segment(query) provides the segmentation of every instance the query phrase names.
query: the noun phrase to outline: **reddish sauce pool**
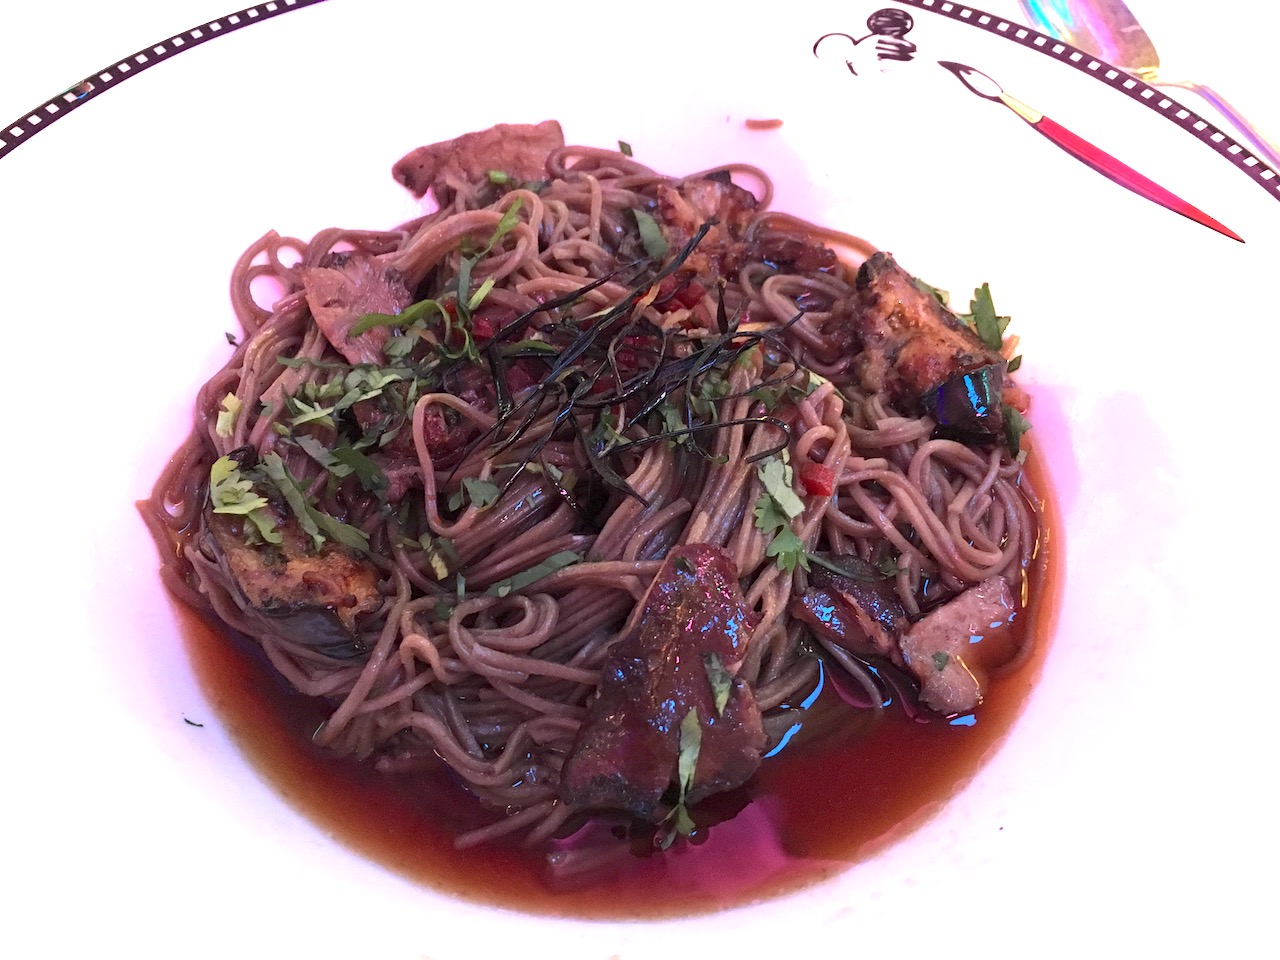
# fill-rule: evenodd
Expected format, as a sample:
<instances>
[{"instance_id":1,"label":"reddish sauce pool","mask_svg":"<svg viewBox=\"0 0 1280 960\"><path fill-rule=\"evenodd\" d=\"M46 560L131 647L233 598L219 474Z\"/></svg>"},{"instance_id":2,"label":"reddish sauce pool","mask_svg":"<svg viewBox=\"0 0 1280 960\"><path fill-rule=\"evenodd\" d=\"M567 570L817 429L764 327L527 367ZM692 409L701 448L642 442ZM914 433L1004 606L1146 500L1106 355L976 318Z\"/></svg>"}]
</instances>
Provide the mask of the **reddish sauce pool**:
<instances>
[{"instance_id":1,"label":"reddish sauce pool","mask_svg":"<svg viewBox=\"0 0 1280 960\"><path fill-rule=\"evenodd\" d=\"M766 761L745 791L750 801L735 817L708 829L701 843L679 843L663 855L627 856L573 879L553 878L541 853L535 856L513 844L454 850L453 836L487 821L475 801L452 782L431 776L389 777L351 760L337 760L312 746L311 735L324 716L316 704L288 689L251 642L227 635L184 609L182 615L189 650L202 685L225 726L263 776L306 816L343 844L411 880L466 899L531 912L589 918L651 918L712 911L788 892L847 868L918 825L967 782L1008 731L1038 676L1051 632L1058 591L1057 561L1061 546L1045 532L1036 567L1029 576L1031 602L1019 619L1034 641L1032 653L1012 671L994 680L974 723L917 723L891 707L870 735L848 736L840 743L793 744ZM815 703L816 709L842 709L828 686ZM1036 490L1047 490L1042 473L1029 470ZM1058 531L1046 501L1045 530Z\"/></svg>"}]
</instances>

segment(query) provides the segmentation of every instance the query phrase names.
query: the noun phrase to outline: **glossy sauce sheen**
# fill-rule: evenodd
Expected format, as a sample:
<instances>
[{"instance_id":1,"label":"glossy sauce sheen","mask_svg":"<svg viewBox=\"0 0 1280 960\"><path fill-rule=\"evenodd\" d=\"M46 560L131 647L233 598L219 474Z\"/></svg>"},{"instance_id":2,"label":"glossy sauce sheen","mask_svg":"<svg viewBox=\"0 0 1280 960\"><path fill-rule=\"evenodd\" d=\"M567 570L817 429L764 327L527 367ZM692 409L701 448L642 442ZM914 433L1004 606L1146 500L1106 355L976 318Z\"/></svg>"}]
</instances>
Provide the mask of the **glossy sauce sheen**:
<instances>
[{"instance_id":1,"label":"glossy sauce sheen","mask_svg":"<svg viewBox=\"0 0 1280 960\"><path fill-rule=\"evenodd\" d=\"M207 696L231 734L257 768L299 810L338 841L398 874L449 894L510 909L583 918L651 918L707 912L789 892L850 867L924 821L965 784L1008 731L1038 676L1051 632L1057 593L1056 546L1048 531L1056 529L1047 503L1040 556L1029 576L1031 603L1017 620L1036 639L1032 654L1008 674L994 679L973 724L914 723L893 705L869 736L846 736L838 743L807 744L801 736L765 763L746 789L751 801L734 817L703 832L702 843L679 842L663 855L625 856L573 880L553 879L543 853L534 855L511 843L454 850L453 835L488 821L473 798L443 776L381 776L368 765L335 758L313 747L310 737L325 715L317 704L287 688L252 642L226 633L182 609L189 649ZM828 685L815 704L815 713L845 709ZM1035 489L1046 490L1042 477L1032 470Z\"/></svg>"}]
</instances>

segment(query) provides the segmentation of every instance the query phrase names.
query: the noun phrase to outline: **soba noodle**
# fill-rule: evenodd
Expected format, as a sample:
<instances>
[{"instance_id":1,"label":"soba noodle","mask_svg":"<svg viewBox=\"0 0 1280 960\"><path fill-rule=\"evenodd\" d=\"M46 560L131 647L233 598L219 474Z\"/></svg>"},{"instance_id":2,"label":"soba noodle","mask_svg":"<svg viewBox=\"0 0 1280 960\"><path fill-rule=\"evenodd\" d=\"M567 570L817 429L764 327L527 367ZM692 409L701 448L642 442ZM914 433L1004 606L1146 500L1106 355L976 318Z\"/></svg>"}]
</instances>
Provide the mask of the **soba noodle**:
<instances>
[{"instance_id":1,"label":"soba noodle","mask_svg":"<svg viewBox=\"0 0 1280 960\"><path fill-rule=\"evenodd\" d=\"M583 725L608 647L624 630L669 550L690 542L721 546L737 567L746 601L759 617L739 673L755 693L772 747L794 720L796 706L814 687L821 663L853 673L877 710L879 683L860 659L816 641L788 605L807 588L815 555L853 555L886 568L903 607L913 617L988 577L1003 576L1019 589L1038 542L1038 513L1017 461L1003 444L976 446L936 437L934 420L860 387L846 329L858 263L874 251L867 243L765 210L772 190L765 172L742 164L719 169L708 182L752 181L761 201L745 226L741 250L839 246L843 257L808 270L775 258L715 258L681 289L670 266L686 253L697 263L699 237L658 254L647 248L639 210L663 222L658 188L681 189L707 175L671 179L616 151L566 146L551 153L543 183L453 180L439 209L391 231L326 229L308 241L267 233L235 265L231 300L244 333L224 367L198 392L194 430L164 472L144 510L166 552L163 579L177 597L259 642L274 668L297 690L331 705L317 742L392 772L446 765L493 814L492 825L459 838L463 846L517 831L533 844L552 836L574 812L556 791L560 769ZM349 652L308 644L253 606L204 536L214 462L249 447L259 461L273 453L317 512L355 529L369 547L351 551L377 569L377 603L359 622ZM395 347L381 364L355 364L338 352L312 317L303 274L353 256L389 265L418 300L456 300L421 323L379 327ZM789 464L820 464L833 480L830 495L807 495L788 527L804 548L790 560L770 554L773 535L756 511L765 490L760 467L786 452ZM370 440L348 464L379 467L385 478L366 489L356 471L323 462L340 435ZM627 377L680 362L679 374L624 397ZM352 390L387 414L378 429L354 420L358 400L334 410ZM507 377L520 366L526 374L495 390L492 343L500 343ZM570 403L613 390L616 403Z\"/></svg>"}]
</instances>

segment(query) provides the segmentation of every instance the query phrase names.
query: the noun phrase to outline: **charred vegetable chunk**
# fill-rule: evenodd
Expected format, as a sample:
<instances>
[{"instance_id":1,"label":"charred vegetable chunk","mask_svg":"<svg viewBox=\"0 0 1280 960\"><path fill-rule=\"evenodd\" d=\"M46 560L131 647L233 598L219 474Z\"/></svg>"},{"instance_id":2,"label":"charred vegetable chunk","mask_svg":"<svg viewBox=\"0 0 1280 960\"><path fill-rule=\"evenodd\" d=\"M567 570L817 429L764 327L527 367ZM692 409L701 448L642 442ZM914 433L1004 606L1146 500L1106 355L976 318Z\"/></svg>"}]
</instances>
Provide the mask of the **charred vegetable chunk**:
<instances>
[{"instance_id":1,"label":"charred vegetable chunk","mask_svg":"<svg viewBox=\"0 0 1280 960\"><path fill-rule=\"evenodd\" d=\"M382 606L376 566L346 548L329 540L317 548L285 506L269 501L256 509L265 515L278 542L263 542L247 515L219 512L210 500L203 515L203 550L217 562L238 589L245 609L270 620L273 629L288 639L335 658L355 658L365 653L358 640L361 621ZM247 448L234 454L244 469L252 467L253 451Z\"/></svg>"},{"instance_id":2,"label":"charred vegetable chunk","mask_svg":"<svg viewBox=\"0 0 1280 960\"><path fill-rule=\"evenodd\" d=\"M917 284L888 254L876 252L860 267L856 281L857 298L853 318L854 334L863 351L854 364L862 387L872 392L886 390L895 401L918 405L928 393L952 378L994 365L1004 366L1004 358Z\"/></svg>"},{"instance_id":3,"label":"charred vegetable chunk","mask_svg":"<svg viewBox=\"0 0 1280 960\"><path fill-rule=\"evenodd\" d=\"M924 407L937 422L936 436L977 444L1001 443L1006 441L1006 427L1002 396L1004 377L1004 364L994 364L952 377L925 395Z\"/></svg>"},{"instance_id":4,"label":"charred vegetable chunk","mask_svg":"<svg viewBox=\"0 0 1280 960\"><path fill-rule=\"evenodd\" d=\"M750 687L736 675L756 619L739 590L737 567L722 549L705 545L688 545L671 551L642 601L642 611L633 628L610 648L588 719L564 766L561 778L561 796L575 807L621 810L643 819L653 819L670 788L678 786L682 802L691 805L712 794L743 785L757 769L766 743L760 713ZM688 779L681 775L681 766L688 767Z\"/></svg>"},{"instance_id":5,"label":"charred vegetable chunk","mask_svg":"<svg viewBox=\"0 0 1280 960\"><path fill-rule=\"evenodd\" d=\"M812 565L809 590L791 603L791 614L808 623L818 636L859 654L889 656L897 653L898 639L909 626L906 612L897 597L892 583L872 565L856 556L818 555L826 563ZM839 568L844 573L836 573L831 567Z\"/></svg>"}]
</instances>

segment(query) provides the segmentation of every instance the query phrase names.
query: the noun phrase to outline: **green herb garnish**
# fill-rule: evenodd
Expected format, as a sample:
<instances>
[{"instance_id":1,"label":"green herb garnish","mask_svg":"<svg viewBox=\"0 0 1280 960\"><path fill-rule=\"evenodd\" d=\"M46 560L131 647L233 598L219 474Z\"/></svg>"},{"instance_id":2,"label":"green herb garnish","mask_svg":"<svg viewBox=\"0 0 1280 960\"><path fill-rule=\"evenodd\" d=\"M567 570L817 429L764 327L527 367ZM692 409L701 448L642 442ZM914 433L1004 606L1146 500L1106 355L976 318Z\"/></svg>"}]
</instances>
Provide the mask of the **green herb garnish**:
<instances>
[{"instance_id":1,"label":"green herb garnish","mask_svg":"<svg viewBox=\"0 0 1280 960\"><path fill-rule=\"evenodd\" d=\"M718 716L723 716L732 688L733 679L717 654L713 652L704 656L704 665L712 689L715 707Z\"/></svg>"},{"instance_id":2,"label":"green herb garnish","mask_svg":"<svg viewBox=\"0 0 1280 960\"><path fill-rule=\"evenodd\" d=\"M693 782L701 746L702 732L696 708L691 708L681 721L679 737L679 750L677 770L679 785L679 797L676 805L663 821L671 824L659 842L661 849L669 848L677 836L688 836L697 828L687 809L686 799Z\"/></svg>"},{"instance_id":3,"label":"green herb garnish","mask_svg":"<svg viewBox=\"0 0 1280 960\"><path fill-rule=\"evenodd\" d=\"M971 327L986 346L997 351L1002 348L1004 332L1010 321L1009 317L998 316L995 310L989 285L985 282L981 287L976 289L970 305L970 313L959 318Z\"/></svg>"},{"instance_id":4,"label":"green herb garnish","mask_svg":"<svg viewBox=\"0 0 1280 960\"><path fill-rule=\"evenodd\" d=\"M269 543L282 543L282 536L276 529L275 519L264 509L269 505L267 499L255 491L251 480L242 476L237 461L226 455L216 460L210 467L210 499L214 513L218 513L243 516L250 521L262 540Z\"/></svg>"},{"instance_id":5,"label":"green herb garnish","mask_svg":"<svg viewBox=\"0 0 1280 960\"><path fill-rule=\"evenodd\" d=\"M500 488L491 481L472 477L464 477L461 482L461 487L451 495L448 500L449 509L456 510L469 503L479 509L483 509L489 506L497 500L501 492Z\"/></svg>"},{"instance_id":6,"label":"green herb garnish","mask_svg":"<svg viewBox=\"0 0 1280 960\"><path fill-rule=\"evenodd\" d=\"M228 438L233 435L236 420L242 408L242 404L236 395L228 392L221 402L215 426L215 432L219 437Z\"/></svg>"},{"instance_id":7,"label":"green herb garnish","mask_svg":"<svg viewBox=\"0 0 1280 960\"><path fill-rule=\"evenodd\" d=\"M311 537L315 548L319 549L327 538L349 547L364 551L368 550L368 536L364 531L340 521L315 507L296 480L290 473L278 454L272 452L264 455L261 462L264 472L286 501L303 531Z\"/></svg>"},{"instance_id":8,"label":"green herb garnish","mask_svg":"<svg viewBox=\"0 0 1280 960\"><path fill-rule=\"evenodd\" d=\"M641 241L647 255L654 259L660 259L666 256L669 248L667 241L656 221L650 214L637 208L632 208L631 212L635 217Z\"/></svg>"},{"instance_id":9,"label":"green herb garnish","mask_svg":"<svg viewBox=\"0 0 1280 960\"><path fill-rule=\"evenodd\" d=\"M562 551L551 555L538 564L493 585L486 590L487 595L503 597L514 591L519 590L583 559L581 554L570 551Z\"/></svg>"},{"instance_id":10,"label":"green herb garnish","mask_svg":"<svg viewBox=\"0 0 1280 960\"><path fill-rule=\"evenodd\" d=\"M941 305L948 306L950 301L950 296L949 292L943 289L935 287L920 279L913 277L912 279L916 287L922 291L932 295Z\"/></svg>"},{"instance_id":11,"label":"green herb garnish","mask_svg":"<svg viewBox=\"0 0 1280 960\"><path fill-rule=\"evenodd\" d=\"M791 528L791 521L803 513L804 504L793 488L792 470L785 449L780 457L768 457L757 470L757 474L766 492L755 502L754 513L756 527L770 540L765 555L775 559L780 569L793 572L797 566L809 569L808 556L803 543Z\"/></svg>"},{"instance_id":12,"label":"green herb garnish","mask_svg":"<svg viewBox=\"0 0 1280 960\"><path fill-rule=\"evenodd\" d=\"M1031 423L1015 408L1006 404L1003 408L1004 420L1007 446L1011 454L1021 461L1025 455L1021 447L1021 437L1031 429Z\"/></svg>"}]
</instances>

